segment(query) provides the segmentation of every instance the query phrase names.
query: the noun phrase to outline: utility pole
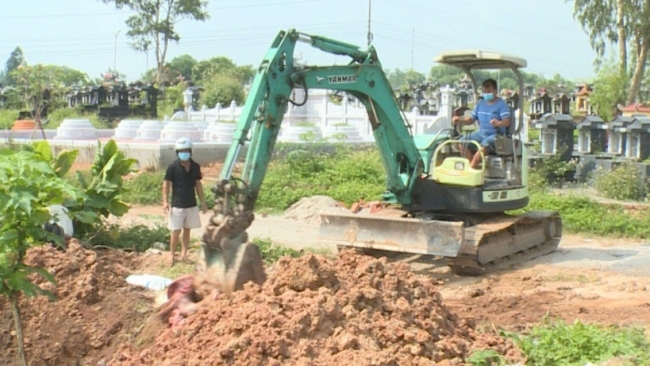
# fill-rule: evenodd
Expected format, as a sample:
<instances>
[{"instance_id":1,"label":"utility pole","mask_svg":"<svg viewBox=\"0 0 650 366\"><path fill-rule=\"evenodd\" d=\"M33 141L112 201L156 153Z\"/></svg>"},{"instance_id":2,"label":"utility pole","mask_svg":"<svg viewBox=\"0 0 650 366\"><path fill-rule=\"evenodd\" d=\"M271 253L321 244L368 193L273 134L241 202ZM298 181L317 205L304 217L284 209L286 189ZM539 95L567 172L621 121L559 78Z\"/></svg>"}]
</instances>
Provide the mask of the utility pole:
<instances>
[{"instance_id":1,"label":"utility pole","mask_svg":"<svg viewBox=\"0 0 650 366\"><path fill-rule=\"evenodd\" d=\"M119 35L121 31L122 30L118 30L118 31L115 36L115 40L114 57L114 65L113 72L116 72L116 68L117 52L117 40Z\"/></svg>"},{"instance_id":2,"label":"utility pole","mask_svg":"<svg viewBox=\"0 0 650 366\"><path fill-rule=\"evenodd\" d=\"M412 42L411 59L411 70L413 70L414 54L414 37L415 29L413 26L412 37Z\"/></svg>"},{"instance_id":3,"label":"utility pole","mask_svg":"<svg viewBox=\"0 0 650 366\"><path fill-rule=\"evenodd\" d=\"M368 47L370 47L371 42L372 44L373 36L371 32L371 4L372 0L368 0L368 26L367 37Z\"/></svg>"}]
</instances>

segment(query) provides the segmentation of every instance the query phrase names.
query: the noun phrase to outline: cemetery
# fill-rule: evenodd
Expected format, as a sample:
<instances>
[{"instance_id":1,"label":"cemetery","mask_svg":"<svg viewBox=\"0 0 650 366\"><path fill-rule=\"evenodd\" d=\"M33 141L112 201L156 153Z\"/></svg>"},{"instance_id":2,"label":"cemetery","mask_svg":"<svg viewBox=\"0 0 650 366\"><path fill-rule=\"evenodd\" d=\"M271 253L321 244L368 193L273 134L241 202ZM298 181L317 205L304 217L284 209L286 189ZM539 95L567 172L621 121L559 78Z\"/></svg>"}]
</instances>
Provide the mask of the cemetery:
<instances>
[{"instance_id":1,"label":"cemetery","mask_svg":"<svg viewBox=\"0 0 650 366\"><path fill-rule=\"evenodd\" d=\"M229 37L197 27L193 33L175 25L189 19L223 27L225 16L235 20L244 7L257 14L262 6L286 6L286 2L208 7L208 1L104 1L117 11L129 11L124 38L147 66L119 59L129 77L117 71L119 29L111 46L101 41L95 46L107 55L113 50L113 67L103 72L80 52L84 64L31 64L35 46L30 45L29 63L17 46L0 73L0 146L3 169L0 275L0 338L4 347L0 364L78 365L419 364L462 365L650 365L650 315L648 311L650 238L650 110L643 58L648 56L650 30L637 14L647 14L650 2L610 1L612 17L592 22L603 4L574 1L574 15L598 56L594 79L567 64L581 61L572 55L542 62L544 41L561 50L563 39L535 39L535 51L521 47L522 58L489 50L495 45L471 39L455 28L448 44L486 43L482 50L459 48L436 55L429 73L422 73L421 47L427 42L427 59L445 36L421 31L415 16L411 17L411 67L392 71L387 66L404 65L399 49L382 45L387 31L401 44L399 19L381 24L374 44L369 0L367 48L354 46L353 30L327 23L321 36L282 29L260 65L236 64L245 59L224 45L237 41L237 26ZM470 134L475 126L466 118L483 98L490 101L495 93L508 105L514 125L506 127L481 166L446 133ZM256 119L263 132L234 145L238 122ZM315 62L293 47L300 41L325 52L334 62ZM626 40L619 59L605 63L602 41L615 52L616 37ZM505 105L478 112L499 127ZM173 228L172 218L185 212L201 222ZM325 35L328 27L350 31L340 42ZM508 43L520 36L511 23ZM279 114L274 103L287 103L286 113ZM308 6L328 10L333 2ZM237 43L238 52L249 53L247 46ZM418 10L440 10L419 3ZM398 6L415 9L413 1ZM99 36L86 29L83 37Z\"/></svg>"},{"instance_id":2,"label":"cemetery","mask_svg":"<svg viewBox=\"0 0 650 366\"><path fill-rule=\"evenodd\" d=\"M177 109L173 115L155 119L155 109L158 90L140 83L132 83L128 87L124 84L117 88L97 88L72 91L66 94L66 102L70 108L81 104L87 109L101 111L101 105L112 104L106 111L114 116L127 115L119 121L114 129L99 129L92 126L90 121L82 119L67 119L56 129L44 129L45 136L57 150L73 148L86 152L79 157L91 163L96 142L114 139L127 156L137 159L139 166L164 167L174 159L173 142L182 136L189 137L194 143L196 161L209 165L224 159L243 108L234 101L225 106L218 103L212 108L204 105L196 109L199 92L198 88L189 88L183 93L185 110ZM529 150L529 165L534 166L537 162L557 155L563 162L575 162L575 170L564 175L563 180L590 183L594 170L607 171L623 162L630 162L638 165L640 171L645 171L645 161L650 155L650 108L635 104L621 109L611 121L604 121L598 117L588 97L594 91L588 84L575 85L574 91L552 94L526 85L524 96L529 105L529 110L525 112L521 138ZM303 106L290 105L284 117L278 142L298 145L316 142L323 144L342 143L358 146L370 146L375 142L366 111L352 96L320 90L311 93ZM452 86L441 86L430 82L414 86L410 93L396 91L396 97L400 103L414 135L433 135L450 126L452 112L459 110L468 113L477 97L465 77ZM0 130L0 138L20 142L31 140L35 122L27 119L16 120L11 130ZM153 112L143 119L128 116L124 108L139 102L142 108ZM518 93L504 88L500 95L517 112ZM295 89L292 97L302 100L305 95L303 89ZM529 130L538 132L538 138L529 139ZM42 138L38 132L34 138Z\"/></svg>"}]
</instances>

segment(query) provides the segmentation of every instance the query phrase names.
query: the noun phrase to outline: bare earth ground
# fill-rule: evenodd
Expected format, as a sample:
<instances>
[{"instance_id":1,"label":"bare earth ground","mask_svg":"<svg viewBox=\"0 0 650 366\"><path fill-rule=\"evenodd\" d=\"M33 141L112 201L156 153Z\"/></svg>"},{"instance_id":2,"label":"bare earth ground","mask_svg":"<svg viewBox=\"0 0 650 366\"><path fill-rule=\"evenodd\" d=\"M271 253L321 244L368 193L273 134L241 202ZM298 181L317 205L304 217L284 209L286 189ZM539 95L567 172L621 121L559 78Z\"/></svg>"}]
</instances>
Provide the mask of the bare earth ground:
<instances>
[{"instance_id":1,"label":"bare earth ground","mask_svg":"<svg viewBox=\"0 0 650 366\"><path fill-rule=\"evenodd\" d=\"M576 319L612 324L633 324L650 328L650 244L639 240L591 238L578 235L565 235L556 252L500 272L479 278L458 277L450 273L443 260L424 259L418 256L392 255L390 260L401 260L409 262L413 270L429 275L432 281L445 284L441 290L445 303L462 317L471 317L489 326L495 325L511 330L516 330L541 321L546 314L561 317L569 321ZM278 216L258 217L248 231L251 238L271 238L274 242L297 249L306 248L329 249L331 253L336 253L336 249L318 241L318 226L305 224ZM121 220L124 224L164 222L161 207L133 207L127 216ZM202 230L195 230L193 237L199 237ZM210 216L202 215L204 222Z\"/></svg>"}]
</instances>

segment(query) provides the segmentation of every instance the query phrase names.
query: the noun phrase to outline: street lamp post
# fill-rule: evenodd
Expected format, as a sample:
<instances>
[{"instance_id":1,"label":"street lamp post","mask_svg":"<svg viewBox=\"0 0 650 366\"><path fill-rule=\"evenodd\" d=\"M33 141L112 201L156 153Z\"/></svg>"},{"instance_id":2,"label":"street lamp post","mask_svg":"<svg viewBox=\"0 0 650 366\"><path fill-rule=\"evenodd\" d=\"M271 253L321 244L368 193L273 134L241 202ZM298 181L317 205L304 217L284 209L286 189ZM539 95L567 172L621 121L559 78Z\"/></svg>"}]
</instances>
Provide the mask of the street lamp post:
<instances>
[{"instance_id":1,"label":"street lamp post","mask_svg":"<svg viewBox=\"0 0 650 366\"><path fill-rule=\"evenodd\" d=\"M122 30L118 30L118 31L115 36L114 56L114 67L113 72L116 72L116 68L117 50L117 40L119 35L121 31Z\"/></svg>"}]
</instances>

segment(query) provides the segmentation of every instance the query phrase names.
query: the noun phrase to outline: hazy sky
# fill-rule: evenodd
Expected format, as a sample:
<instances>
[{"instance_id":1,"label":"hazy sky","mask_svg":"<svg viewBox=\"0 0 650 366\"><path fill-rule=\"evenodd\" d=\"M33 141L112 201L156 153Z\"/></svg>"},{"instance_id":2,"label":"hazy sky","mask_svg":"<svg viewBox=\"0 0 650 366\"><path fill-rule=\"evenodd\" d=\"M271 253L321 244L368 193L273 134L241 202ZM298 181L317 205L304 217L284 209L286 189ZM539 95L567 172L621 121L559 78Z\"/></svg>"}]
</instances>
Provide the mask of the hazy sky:
<instances>
[{"instance_id":1,"label":"hazy sky","mask_svg":"<svg viewBox=\"0 0 650 366\"><path fill-rule=\"evenodd\" d=\"M413 54L413 68L427 74L437 53L451 49L480 48L514 54L528 60L528 71L551 76L557 72L570 79L577 80L594 76L592 62L595 55L588 43L588 37L572 17L572 5L562 0L372 0L372 31L380 59L385 68L410 68ZM66 65L84 71L94 78L113 66L117 31L117 69L126 74L129 81L135 80L147 69L147 56L131 49L127 38L125 20L132 13L128 10L119 10L98 0L19 0L6 3L0 16L0 61L2 65L16 46L21 46L28 62ZM209 0L210 19L206 22L182 21L178 26L182 41L169 47L168 58L187 53L199 60L222 55L229 57L239 64L258 65L279 30L293 28L303 32L321 35L365 47L367 42L368 0ZM324 54L305 45L303 59L310 63L328 64L347 62L347 58ZM155 67L155 55L151 51L148 60L149 67Z\"/></svg>"}]
</instances>

